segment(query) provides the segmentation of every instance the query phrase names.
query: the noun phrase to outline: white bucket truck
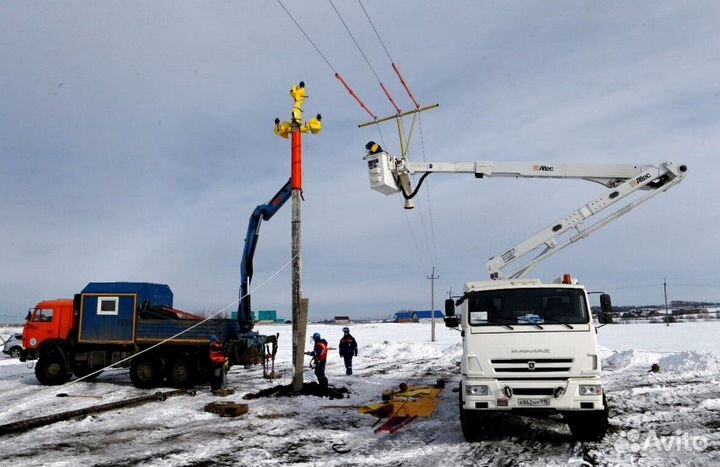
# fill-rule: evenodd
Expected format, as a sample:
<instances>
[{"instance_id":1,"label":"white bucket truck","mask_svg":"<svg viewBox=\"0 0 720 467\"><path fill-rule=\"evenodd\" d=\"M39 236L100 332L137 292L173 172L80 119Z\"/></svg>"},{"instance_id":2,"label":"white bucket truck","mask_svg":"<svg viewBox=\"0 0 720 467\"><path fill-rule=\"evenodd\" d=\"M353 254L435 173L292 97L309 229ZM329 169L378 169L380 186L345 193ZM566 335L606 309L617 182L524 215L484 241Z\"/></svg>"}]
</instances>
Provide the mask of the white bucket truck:
<instances>
[{"instance_id":1,"label":"white bucket truck","mask_svg":"<svg viewBox=\"0 0 720 467\"><path fill-rule=\"evenodd\" d=\"M418 163L389 155L373 142L366 145L371 187L384 194L403 193L406 209L413 209L413 199L424 179L431 173L469 173L478 178L491 177L579 179L600 183L607 188L606 192L531 237L487 262L491 280L465 283L463 296L446 301L446 326L460 328L463 341L459 395L460 419L466 440L478 440L482 437L490 421L499 415L513 413L533 415L562 414L575 438L582 440L600 439L605 435L608 424L608 406L601 380L601 360L587 290L568 274L550 284L524 277L535 264L628 212L639 204L684 180L687 174L687 166L666 162L659 165L555 164L544 162L502 162ZM504 268L533 251L536 255L517 271L506 276L502 272ZM611 305L610 296L602 293L600 300L603 313L609 313ZM423 174L413 192L410 176ZM610 214L596 216L607 209Z\"/></svg>"}]
</instances>

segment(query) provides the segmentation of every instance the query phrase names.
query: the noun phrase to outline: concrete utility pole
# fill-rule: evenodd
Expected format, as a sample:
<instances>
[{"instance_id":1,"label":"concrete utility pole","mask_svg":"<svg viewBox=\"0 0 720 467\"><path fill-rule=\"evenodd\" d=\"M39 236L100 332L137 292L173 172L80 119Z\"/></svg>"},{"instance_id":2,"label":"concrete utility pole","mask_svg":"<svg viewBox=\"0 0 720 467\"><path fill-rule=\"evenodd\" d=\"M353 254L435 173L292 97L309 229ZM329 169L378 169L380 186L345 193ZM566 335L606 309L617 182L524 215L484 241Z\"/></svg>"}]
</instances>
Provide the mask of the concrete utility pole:
<instances>
[{"instance_id":1,"label":"concrete utility pole","mask_svg":"<svg viewBox=\"0 0 720 467\"><path fill-rule=\"evenodd\" d=\"M285 139L291 134L291 178L292 200L291 230L292 246L292 311L293 333L293 356L294 372L292 385L295 392L300 392L303 387L304 349L307 327L309 300L302 297L301 280L301 209L302 187L302 133L310 132L315 135L322 129L320 114L306 123L302 122L303 114L302 107L306 96L305 83L301 81L298 85L291 86L290 94L294 102L291 121L280 122L279 118L275 119L275 133Z\"/></svg>"},{"instance_id":2,"label":"concrete utility pole","mask_svg":"<svg viewBox=\"0 0 720 467\"><path fill-rule=\"evenodd\" d=\"M435 276L435 268L433 265L432 272L431 276L426 276L427 279L431 280L431 342L436 342L435 333L435 319L434 296L434 281L440 278L440 276Z\"/></svg>"},{"instance_id":3,"label":"concrete utility pole","mask_svg":"<svg viewBox=\"0 0 720 467\"><path fill-rule=\"evenodd\" d=\"M665 306L665 314L666 326L669 326L670 322L669 312L668 308L667 293L667 287L666 278L664 278L664 286Z\"/></svg>"}]
</instances>

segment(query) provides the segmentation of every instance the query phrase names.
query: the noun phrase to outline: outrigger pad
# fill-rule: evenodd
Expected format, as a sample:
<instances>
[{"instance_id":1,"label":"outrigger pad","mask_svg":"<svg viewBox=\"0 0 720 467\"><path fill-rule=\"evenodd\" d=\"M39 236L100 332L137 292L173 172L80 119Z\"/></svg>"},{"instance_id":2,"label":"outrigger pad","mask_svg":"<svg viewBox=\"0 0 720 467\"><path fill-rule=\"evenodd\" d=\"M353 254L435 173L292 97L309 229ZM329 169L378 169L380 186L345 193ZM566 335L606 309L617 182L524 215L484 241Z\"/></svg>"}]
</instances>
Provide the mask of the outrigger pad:
<instances>
[{"instance_id":1,"label":"outrigger pad","mask_svg":"<svg viewBox=\"0 0 720 467\"><path fill-rule=\"evenodd\" d=\"M207 412L219 414L222 417L234 417L248 413L250 407L246 404L239 404L232 402L224 402L216 402L210 403L205 406L205 411Z\"/></svg>"}]
</instances>

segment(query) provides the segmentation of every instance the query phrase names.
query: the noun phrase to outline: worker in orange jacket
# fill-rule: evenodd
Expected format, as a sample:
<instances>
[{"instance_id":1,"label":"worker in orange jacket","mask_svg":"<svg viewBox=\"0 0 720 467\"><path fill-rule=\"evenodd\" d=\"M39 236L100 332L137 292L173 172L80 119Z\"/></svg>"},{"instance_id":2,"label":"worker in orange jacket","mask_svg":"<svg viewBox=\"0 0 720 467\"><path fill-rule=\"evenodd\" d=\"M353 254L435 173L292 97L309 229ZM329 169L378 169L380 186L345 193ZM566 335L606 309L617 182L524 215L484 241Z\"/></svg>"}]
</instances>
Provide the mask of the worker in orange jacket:
<instances>
[{"instance_id":1,"label":"worker in orange jacket","mask_svg":"<svg viewBox=\"0 0 720 467\"><path fill-rule=\"evenodd\" d=\"M313 361L310 365L314 365L314 371L319 383L321 387L328 387L328 380L325 374L326 361L327 357L328 344L326 340L321 338L320 334L316 332L311 336L315 344L312 352L305 353L313 357Z\"/></svg>"}]
</instances>

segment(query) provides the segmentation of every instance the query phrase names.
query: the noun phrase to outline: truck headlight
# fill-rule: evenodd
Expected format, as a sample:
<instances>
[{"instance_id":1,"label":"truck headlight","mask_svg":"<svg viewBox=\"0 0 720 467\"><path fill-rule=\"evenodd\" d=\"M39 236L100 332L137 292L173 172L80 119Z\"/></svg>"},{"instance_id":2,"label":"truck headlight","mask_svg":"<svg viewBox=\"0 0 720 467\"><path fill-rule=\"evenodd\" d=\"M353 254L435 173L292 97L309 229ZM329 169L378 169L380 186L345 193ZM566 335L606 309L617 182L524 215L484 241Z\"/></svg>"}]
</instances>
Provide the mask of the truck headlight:
<instances>
[{"instance_id":1,"label":"truck headlight","mask_svg":"<svg viewBox=\"0 0 720 467\"><path fill-rule=\"evenodd\" d=\"M465 391L466 395L481 396L487 396L489 392L489 389L487 385L465 385Z\"/></svg>"},{"instance_id":2,"label":"truck headlight","mask_svg":"<svg viewBox=\"0 0 720 467\"><path fill-rule=\"evenodd\" d=\"M595 396L600 395L602 390L601 385L585 385L581 384L579 387L579 394L582 396Z\"/></svg>"}]
</instances>

